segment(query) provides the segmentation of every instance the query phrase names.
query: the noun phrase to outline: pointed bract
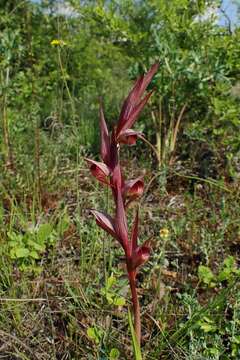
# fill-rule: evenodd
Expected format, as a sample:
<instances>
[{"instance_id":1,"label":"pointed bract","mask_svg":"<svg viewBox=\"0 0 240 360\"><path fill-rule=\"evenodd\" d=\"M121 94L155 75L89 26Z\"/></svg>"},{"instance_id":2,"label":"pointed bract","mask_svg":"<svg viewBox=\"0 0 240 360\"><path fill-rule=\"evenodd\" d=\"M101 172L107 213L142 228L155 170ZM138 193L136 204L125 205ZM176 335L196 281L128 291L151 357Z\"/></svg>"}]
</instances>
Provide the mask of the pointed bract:
<instances>
[{"instance_id":1,"label":"pointed bract","mask_svg":"<svg viewBox=\"0 0 240 360\"><path fill-rule=\"evenodd\" d=\"M156 64L153 64L151 68L149 70L144 76L144 81L142 83L141 92L140 90L141 95L139 96L143 96L142 95L145 91L150 83L153 77L156 73L157 72L159 67L159 63L154 63Z\"/></svg>"},{"instance_id":2,"label":"pointed bract","mask_svg":"<svg viewBox=\"0 0 240 360\"><path fill-rule=\"evenodd\" d=\"M117 134L117 140L121 136L123 131L132 127L134 123L137 119L140 113L146 104L153 92L149 92L133 109L130 114L128 118L124 123L121 129Z\"/></svg>"},{"instance_id":3,"label":"pointed bract","mask_svg":"<svg viewBox=\"0 0 240 360\"><path fill-rule=\"evenodd\" d=\"M143 80L144 76L140 76L142 77L138 78L128 96L124 101L118 122L117 133L119 133L124 125L125 122L128 118L131 112L136 104L139 100L139 96L142 85Z\"/></svg>"},{"instance_id":4,"label":"pointed bract","mask_svg":"<svg viewBox=\"0 0 240 360\"><path fill-rule=\"evenodd\" d=\"M116 232L113 218L109 215L103 212L102 212L95 210L90 210L90 211L94 216L96 220L96 223L103 229L114 237L118 239Z\"/></svg>"},{"instance_id":5,"label":"pointed bract","mask_svg":"<svg viewBox=\"0 0 240 360\"><path fill-rule=\"evenodd\" d=\"M123 104L118 123L116 134L118 138L123 130L131 127L137 118L146 103L151 95L151 93L149 94L142 100L141 99L147 87L151 81L155 73L156 73L160 64L156 63L151 68L145 75L140 77L136 82L133 88L130 92L128 96L125 100Z\"/></svg>"}]
</instances>

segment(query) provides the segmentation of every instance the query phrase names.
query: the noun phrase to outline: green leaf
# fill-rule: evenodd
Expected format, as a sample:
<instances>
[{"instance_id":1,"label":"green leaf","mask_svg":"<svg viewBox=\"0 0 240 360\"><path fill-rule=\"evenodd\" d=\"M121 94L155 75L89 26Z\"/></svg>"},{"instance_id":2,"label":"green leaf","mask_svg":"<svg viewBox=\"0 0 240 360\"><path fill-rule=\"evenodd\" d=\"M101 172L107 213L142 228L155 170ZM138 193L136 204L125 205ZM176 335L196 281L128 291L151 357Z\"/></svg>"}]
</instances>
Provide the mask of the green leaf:
<instances>
[{"instance_id":1,"label":"green leaf","mask_svg":"<svg viewBox=\"0 0 240 360\"><path fill-rule=\"evenodd\" d=\"M19 244L18 242L14 241L10 241L9 244L10 247L13 248L17 247Z\"/></svg>"},{"instance_id":2,"label":"green leaf","mask_svg":"<svg viewBox=\"0 0 240 360\"><path fill-rule=\"evenodd\" d=\"M45 247L46 248L44 244L40 244L35 241L31 239L30 239L27 241L28 245L29 245L37 251L41 252L45 251Z\"/></svg>"},{"instance_id":3,"label":"green leaf","mask_svg":"<svg viewBox=\"0 0 240 360\"><path fill-rule=\"evenodd\" d=\"M17 258L23 258L28 257L30 253L28 249L24 248L16 248L15 250L15 254Z\"/></svg>"},{"instance_id":4,"label":"green leaf","mask_svg":"<svg viewBox=\"0 0 240 360\"><path fill-rule=\"evenodd\" d=\"M48 238L51 234L52 230L52 225L48 223L46 224L42 224L39 229L37 235L38 242L43 243L41 244L45 243Z\"/></svg>"},{"instance_id":5,"label":"green leaf","mask_svg":"<svg viewBox=\"0 0 240 360\"><path fill-rule=\"evenodd\" d=\"M205 333L211 332L215 332L217 328L215 327L217 326L207 323L202 323L201 322L200 327Z\"/></svg>"},{"instance_id":6,"label":"green leaf","mask_svg":"<svg viewBox=\"0 0 240 360\"><path fill-rule=\"evenodd\" d=\"M207 285L213 285L212 283L215 279L215 277L210 268L202 265L200 265L198 269L198 276L200 281Z\"/></svg>"},{"instance_id":7,"label":"green leaf","mask_svg":"<svg viewBox=\"0 0 240 360\"><path fill-rule=\"evenodd\" d=\"M61 237L68 228L69 228L70 220L69 216L65 213L63 217L60 220L57 227L58 229L58 231L59 233Z\"/></svg>"},{"instance_id":8,"label":"green leaf","mask_svg":"<svg viewBox=\"0 0 240 360\"><path fill-rule=\"evenodd\" d=\"M112 349L111 350L109 356L109 360L114 360L119 358L120 354L119 350L115 348L114 348Z\"/></svg>"},{"instance_id":9,"label":"green leaf","mask_svg":"<svg viewBox=\"0 0 240 360\"><path fill-rule=\"evenodd\" d=\"M95 327L91 327L87 329L87 334L90 339L96 341L94 342L98 343L98 339Z\"/></svg>"},{"instance_id":10,"label":"green leaf","mask_svg":"<svg viewBox=\"0 0 240 360\"><path fill-rule=\"evenodd\" d=\"M200 325L201 330L202 330L206 333L210 332L214 332L218 329L217 328L213 321L207 317L206 316L202 318L204 319L199 321L198 322L199 327Z\"/></svg>"},{"instance_id":11,"label":"green leaf","mask_svg":"<svg viewBox=\"0 0 240 360\"><path fill-rule=\"evenodd\" d=\"M233 256L228 256L224 261L224 267L225 267L232 270L235 268L235 260Z\"/></svg>"},{"instance_id":12,"label":"green leaf","mask_svg":"<svg viewBox=\"0 0 240 360\"><path fill-rule=\"evenodd\" d=\"M15 249L16 248L12 248L10 251L10 257L11 259L15 259L16 258Z\"/></svg>"},{"instance_id":13,"label":"green leaf","mask_svg":"<svg viewBox=\"0 0 240 360\"><path fill-rule=\"evenodd\" d=\"M224 269L219 273L218 278L218 279L220 282L226 280L230 280L232 272L230 269L226 268Z\"/></svg>"},{"instance_id":14,"label":"green leaf","mask_svg":"<svg viewBox=\"0 0 240 360\"><path fill-rule=\"evenodd\" d=\"M132 338L134 352L135 358L135 360L142 360L141 350L137 340L135 330L132 321L132 317L130 309L128 309L128 319L130 327L131 334Z\"/></svg>"},{"instance_id":15,"label":"green leaf","mask_svg":"<svg viewBox=\"0 0 240 360\"><path fill-rule=\"evenodd\" d=\"M115 297L113 301L113 304L117 306L124 306L126 302L124 298L122 297Z\"/></svg>"},{"instance_id":16,"label":"green leaf","mask_svg":"<svg viewBox=\"0 0 240 360\"><path fill-rule=\"evenodd\" d=\"M39 259L39 254L34 250L32 250L29 255L33 258L35 259Z\"/></svg>"},{"instance_id":17,"label":"green leaf","mask_svg":"<svg viewBox=\"0 0 240 360\"><path fill-rule=\"evenodd\" d=\"M88 337L92 340L97 344L99 344L100 341L102 336L102 332L101 330L96 328L97 327L90 327L87 329L87 333Z\"/></svg>"},{"instance_id":18,"label":"green leaf","mask_svg":"<svg viewBox=\"0 0 240 360\"><path fill-rule=\"evenodd\" d=\"M114 300L113 299L113 294L109 293L106 293L105 295L108 303L111 304L113 304Z\"/></svg>"},{"instance_id":19,"label":"green leaf","mask_svg":"<svg viewBox=\"0 0 240 360\"><path fill-rule=\"evenodd\" d=\"M112 286L116 283L116 279L113 275L112 273L111 275L107 280L106 288L109 290L111 287L112 289Z\"/></svg>"}]
</instances>

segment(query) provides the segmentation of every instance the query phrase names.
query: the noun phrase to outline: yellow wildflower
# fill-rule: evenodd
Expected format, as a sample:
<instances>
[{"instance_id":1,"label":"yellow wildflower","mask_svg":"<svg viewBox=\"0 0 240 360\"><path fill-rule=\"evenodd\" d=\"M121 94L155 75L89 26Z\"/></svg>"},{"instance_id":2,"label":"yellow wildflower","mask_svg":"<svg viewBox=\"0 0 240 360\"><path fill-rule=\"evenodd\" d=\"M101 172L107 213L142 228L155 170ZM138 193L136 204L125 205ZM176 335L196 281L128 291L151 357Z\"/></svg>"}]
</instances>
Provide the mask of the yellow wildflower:
<instances>
[{"instance_id":1,"label":"yellow wildflower","mask_svg":"<svg viewBox=\"0 0 240 360\"><path fill-rule=\"evenodd\" d=\"M66 45L66 42L60 39L53 39L50 44L53 46L62 46Z\"/></svg>"},{"instance_id":2,"label":"yellow wildflower","mask_svg":"<svg viewBox=\"0 0 240 360\"><path fill-rule=\"evenodd\" d=\"M169 235L169 230L166 228L162 228L160 231L160 236L163 238L167 238Z\"/></svg>"}]
</instances>

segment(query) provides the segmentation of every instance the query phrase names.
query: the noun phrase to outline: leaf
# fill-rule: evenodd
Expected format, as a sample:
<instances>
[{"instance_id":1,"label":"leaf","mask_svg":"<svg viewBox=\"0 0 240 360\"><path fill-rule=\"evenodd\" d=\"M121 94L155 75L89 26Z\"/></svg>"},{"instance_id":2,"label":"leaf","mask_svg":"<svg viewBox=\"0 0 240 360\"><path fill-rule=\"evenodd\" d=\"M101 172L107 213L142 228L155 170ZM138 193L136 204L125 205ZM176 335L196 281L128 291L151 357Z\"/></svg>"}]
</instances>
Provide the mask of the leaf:
<instances>
[{"instance_id":1,"label":"leaf","mask_svg":"<svg viewBox=\"0 0 240 360\"><path fill-rule=\"evenodd\" d=\"M99 342L98 335L95 327L91 327L87 329L87 334L90 339L95 341L98 345Z\"/></svg>"},{"instance_id":2,"label":"leaf","mask_svg":"<svg viewBox=\"0 0 240 360\"><path fill-rule=\"evenodd\" d=\"M110 305L114 303L113 297L114 295L108 292L104 295L106 296L106 301L107 299L108 304L110 304Z\"/></svg>"},{"instance_id":3,"label":"leaf","mask_svg":"<svg viewBox=\"0 0 240 360\"><path fill-rule=\"evenodd\" d=\"M39 243L44 244L51 234L52 230L52 225L48 223L44 224L42 224L39 228L37 235L37 239Z\"/></svg>"},{"instance_id":4,"label":"leaf","mask_svg":"<svg viewBox=\"0 0 240 360\"><path fill-rule=\"evenodd\" d=\"M37 251L41 252L45 251L46 246L44 244L40 244L35 241L31 239L28 239L27 242L27 244Z\"/></svg>"},{"instance_id":5,"label":"leaf","mask_svg":"<svg viewBox=\"0 0 240 360\"><path fill-rule=\"evenodd\" d=\"M201 319L198 323L199 327L200 325L201 330L202 330L206 333L210 332L214 332L218 329L217 328L213 321L210 319L206 317L204 317L202 322Z\"/></svg>"},{"instance_id":6,"label":"leaf","mask_svg":"<svg viewBox=\"0 0 240 360\"><path fill-rule=\"evenodd\" d=\"M232 270L236 267L235 260L233 256L228 256L224 261L224 265L223 263L224 267L225 267Z\"/></svg>"},{"instance_id":7,"label":"leaf","mask_svg":"<svg viewBox=\"0 0 240 360\"><path fill-rule=\"evenodd\" d=\"M15 251L16 258L24 258L29 256L30 252L27 248L16 248Z\"/></svg>"},{"instance_id":8,"label":"leaf","mask_svg":"<svg viewBox=\"0 0 240 360\"><path fill-rule=\"evenodd\" d=\"M198 274L199 280L203 282L204 284L209 285L215 280L215 277L210 268L202 265L200 265L198 269Z\"/></svg>"},{"instance_id":9,"label":"leaf","mask_svg":"<svg viewBox=\"0 0 240 360\"><path fill-rule=\"evenodd\" d=\"M29 256L35 259L39 259L39 254L34 250L32 250L29 254Z\"/></svg>"},{"instance_id":10,"label":"leaf","mask_svg":"<svg viewBox=\"0 0 240 360\"><path fill-rule=\"evenodd\" d=\"M116 278L113 276L113 274L107 279L107 282L106 287L108 291L116 282Z\"/></svg>"},{"instance_id":11,"label":"leaf","mask_svg":"<svg viewBox=\"0 0 240 360\"><path fill-rule=\"evenodd\" d=\"M119 350L115 348L112 348L109 355L109 360L117 360L119 358L120 354Z\"/></svg>"},{"instance_id":12,"label":"leaf","mask_svg":"<svg viewBox=\"0 0 240 360\"><path fill-rule=\"evenodd\" d=\"M87 333L88 337L92 340L97 344L99 344L100 341L103 334L102 330L97 328L97 327L93 326L95 327L90 327L87 329Z\"/></svg>"},{"instance_id":13,"label":"leaf","mask_svg":"<svg viewBox=\"0 0 240 360\"><path fill-rule=\"evenodd\" d=\"M141 350L137 340L136 335L133 324L132 319L132 317L130 309L128 307L128 319L130 327L131 334L132 338L133 349L134 349L135 360L142 360Z\"/></svg>"},{"instance_id":14,"label":"leaf","mask_svg":"<svg viewBox=\"0 0 240 360\"><path fill-rule=\"evenodd\" d=\"M115 297L113 301L113 304L116 306L124 306L126 303L125 299L122 297Z\"/></svg>"},{"instance_id":15,"label":"leaf","mask_svg":"<svg viewBox=\"0 0 240 360\"><path fill-rule=\"evenodd\" d=\"M11 259L15 259L16 258L15 249L16 248L12 248L10 251L10 257Z\"/></svg>"}]
</instances>

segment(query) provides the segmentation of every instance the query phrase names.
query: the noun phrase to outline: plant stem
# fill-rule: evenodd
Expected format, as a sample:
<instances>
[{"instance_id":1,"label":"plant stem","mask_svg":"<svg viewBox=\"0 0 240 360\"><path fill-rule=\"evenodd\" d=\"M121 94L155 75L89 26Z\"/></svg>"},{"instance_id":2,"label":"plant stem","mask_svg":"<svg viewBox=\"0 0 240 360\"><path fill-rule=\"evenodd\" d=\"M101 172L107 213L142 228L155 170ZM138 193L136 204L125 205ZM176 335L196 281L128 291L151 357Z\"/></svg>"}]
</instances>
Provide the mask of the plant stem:
<instances>
[{"instance_id":1,"label":"plant stem","mask_svg":"<svg viewBox=\"0 0 240 360\"><path fill-rule=\"evenodd\" d=\"M134 325L136 336L139 345L140 347L141 341L141 326L140 311L140 307L137 292L135 278L136 280L136 271L129 271L128 274L131 291L132 297L133 312L134 318Z\"/></svg>"}]
</instances>

